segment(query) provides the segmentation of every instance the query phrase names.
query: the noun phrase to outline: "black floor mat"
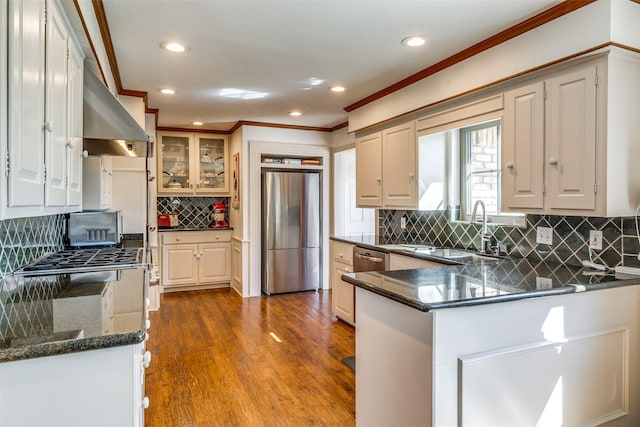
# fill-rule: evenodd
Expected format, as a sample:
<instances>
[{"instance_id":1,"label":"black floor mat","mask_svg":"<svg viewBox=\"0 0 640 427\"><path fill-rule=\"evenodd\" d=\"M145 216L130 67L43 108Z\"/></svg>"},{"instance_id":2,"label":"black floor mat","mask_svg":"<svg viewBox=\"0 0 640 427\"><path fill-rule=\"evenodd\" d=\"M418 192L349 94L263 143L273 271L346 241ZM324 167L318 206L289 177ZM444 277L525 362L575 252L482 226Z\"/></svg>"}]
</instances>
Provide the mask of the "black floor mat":
<instances>
[{"instance_id":1,"label":"black floor mat","mask_svg":"<svg viewBox=\"0 0 640 427\"><path fill-rule=\"evenodd\" d=\"M348 366L351 370L355 372L355 356L350 356L342 359L342 363L343 363Z\"/></svg>"}]
</instances>

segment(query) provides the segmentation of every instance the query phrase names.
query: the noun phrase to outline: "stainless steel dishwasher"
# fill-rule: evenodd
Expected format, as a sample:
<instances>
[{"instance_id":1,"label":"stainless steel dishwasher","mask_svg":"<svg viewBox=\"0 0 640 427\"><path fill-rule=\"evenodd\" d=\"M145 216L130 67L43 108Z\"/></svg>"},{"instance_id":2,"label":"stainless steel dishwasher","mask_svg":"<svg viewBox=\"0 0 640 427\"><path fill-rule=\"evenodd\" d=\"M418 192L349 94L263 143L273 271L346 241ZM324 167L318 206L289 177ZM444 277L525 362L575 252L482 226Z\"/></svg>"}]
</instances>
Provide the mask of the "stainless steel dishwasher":
<instances>
[{"instance_id":1,"label":"stainless steel dishwasher","mask_svg":"<svg viewBox=\"0 0 640 427\"><path fill-rule=\"evenodd\" d=\"M387 253L366 248L354 246L353 251L353 266L354 272L377 271L381 271L388 270L389 266L389 256Z\"/></svg>"}]
</instances>

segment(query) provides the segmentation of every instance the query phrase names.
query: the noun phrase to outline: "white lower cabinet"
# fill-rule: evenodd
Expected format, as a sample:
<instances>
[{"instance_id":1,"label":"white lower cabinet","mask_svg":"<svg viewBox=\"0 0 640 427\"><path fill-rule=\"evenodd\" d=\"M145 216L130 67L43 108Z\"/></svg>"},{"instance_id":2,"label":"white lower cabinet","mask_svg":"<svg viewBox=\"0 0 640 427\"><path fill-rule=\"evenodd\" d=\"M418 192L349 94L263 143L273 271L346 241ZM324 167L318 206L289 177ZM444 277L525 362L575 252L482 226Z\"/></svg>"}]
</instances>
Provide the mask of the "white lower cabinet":
<instances>
[{"instance_id":1,"label":"white lower cabinet","mask_svg":"<svg viewBox=\"0 0 640 427\"><path fill-rule=\"evenodd\" d=\"M144 427L144 410L150 403L144 395L144 370L150 362L150 353L146 352L143 343L10 362L0 363L0 388L3 392L0 401L0 426L37 427L46 426L89 427Z\"/></svg>"},{"instance_id":2,"label":"white lower cabinet","mask_svg":"<svg viewBox=\"0 0 640 427\"><path fill-rule=\"evenodd\" d=\"M353 272L352 257L353 245L347 243L335 241L331 241L330 252L330 257L332 261L331 271L332 307L333 314L342 320L352 325L355 325L355 291L353 285L341 279L342 274Z\"/></svg>"},{"instance_id":3,"label":"white lower cabinet","mask_svg":"<svg viewBox=\"0 0 640 427\"><path fill-rule=\"evenodd\" d=\"M341 275L353 272L353 267L349 265L338 262L334 262L332 282L332 307L334 315L339 318L352 325L355 325L355 293L354 286L350 283L346 282L341 279Z\"/></svg>"},{"instance_id":4,"label":"white lower cabinet","mask_svg":"<svg viewBox=\"0 0 640 427\"><path fill-rule=\"evenodd\" d=\"M203 288L228 287L231 280L231 230L226 230L214 231L162 232L162 284L165 291L185 290Z\"/></svg>"}]
</instances>

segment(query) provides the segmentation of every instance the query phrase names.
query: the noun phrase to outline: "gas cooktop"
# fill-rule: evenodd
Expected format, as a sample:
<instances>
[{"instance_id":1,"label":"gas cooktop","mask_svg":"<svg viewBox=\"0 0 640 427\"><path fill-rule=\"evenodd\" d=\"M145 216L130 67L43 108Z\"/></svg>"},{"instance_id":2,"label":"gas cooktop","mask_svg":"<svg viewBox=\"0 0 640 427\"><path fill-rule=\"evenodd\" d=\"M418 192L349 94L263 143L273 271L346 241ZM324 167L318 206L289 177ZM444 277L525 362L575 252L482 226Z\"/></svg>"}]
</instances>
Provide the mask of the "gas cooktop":
<instances>
[{"instance_id":1,"label":"gas cooktop","mask_svg":"<svg viewBox=\"0 0 640 427\"><path fill-rule=\"evenodd\" d=\"M100 248L98 249L80 249L76 250L72 249L64 250L45 256L13 273L25 276L34 275L109 270L136 267L142 265L143 259L142 260L143 248Z\"/></svg>"}]
</instances>

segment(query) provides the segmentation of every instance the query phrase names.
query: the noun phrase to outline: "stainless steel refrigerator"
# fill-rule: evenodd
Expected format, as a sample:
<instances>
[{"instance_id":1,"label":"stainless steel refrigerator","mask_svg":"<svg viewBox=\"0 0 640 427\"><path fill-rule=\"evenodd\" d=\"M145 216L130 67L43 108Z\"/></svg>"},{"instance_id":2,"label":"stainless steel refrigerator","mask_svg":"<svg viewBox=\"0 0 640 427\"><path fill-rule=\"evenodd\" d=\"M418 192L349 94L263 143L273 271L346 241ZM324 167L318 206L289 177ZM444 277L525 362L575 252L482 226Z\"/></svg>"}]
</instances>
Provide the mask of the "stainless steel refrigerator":
<instances>
[{"instance_id":1,"label":"stainless steel refrigerator","mask_svg":"<svg viewBox=\"0 0 640 427\"><path fill-rule=\"evenodd\" d=\"M262 292L268 294L313 290L319 288L321 273L321 216L320 173L301 171L271 171L263 170L262 178Z\"/></svg>"}]
</instances>

